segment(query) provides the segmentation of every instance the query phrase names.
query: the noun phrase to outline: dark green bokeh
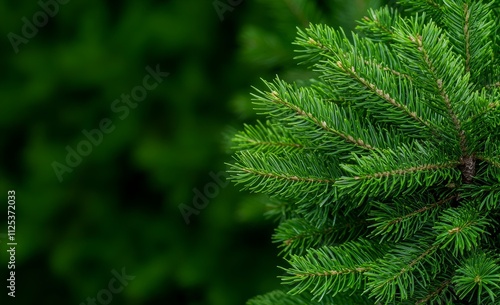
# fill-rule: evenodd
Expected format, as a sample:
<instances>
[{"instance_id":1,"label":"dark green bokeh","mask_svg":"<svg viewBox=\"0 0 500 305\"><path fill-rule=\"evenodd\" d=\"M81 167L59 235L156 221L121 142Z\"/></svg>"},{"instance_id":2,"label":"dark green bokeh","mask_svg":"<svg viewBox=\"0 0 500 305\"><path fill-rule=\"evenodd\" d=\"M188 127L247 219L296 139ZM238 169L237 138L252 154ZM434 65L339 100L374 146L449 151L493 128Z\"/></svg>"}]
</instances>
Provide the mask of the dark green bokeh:
<instances>
[{"instance_id":1,"label":"dark green bokeh","mask_svg":"<svg viewBox=\"0 0 500 305\"><path fill-rule=\"evenodd\" d=\"M279 287L278 250L271 242L274 224L263 218L266 199L239 192L233 185L218 188L216 196L186 224L179 208L180 203L193 206L194 188L202 192L214 180L210 174L226 170L224 163L230 161L224 150L223 134L247 121L254 120L250 99L251 85L260 86L259 77L270 79L277 73L289 80L304 80L311 76L293 60L296 26L303 27L310 21L353 27L353 20L362 16L367 7L380 4L376 1L311 1L317 9L298 10L289 4L301 1L244 1L220 18L211 1L69 1L25 44L19 44L17 54L8 39L9 32L22 36L23 16L30 20L41 8L36 1L0 2L1 55L0 62L0 125L2 129L0 180L2 202L6 203L8 189L15 189L17 204L16 302L6 297L7 289L2 289L0 299L13 304L86 304L86 297L95 298L113 277L111 270L125 270L135 277L122 292L113 295L112 304L241 304L254 295ZM55 173L52 162L65 163L67 145L75 149L85 138L81 131L98 128L102 118L111 120L115 129L104 137L71 173L65 173L61 183ZM111 108L112 103L141 83L146 73L145 66L157 67L171 74L122 120ZM2 238L0 260L1 277L7 278L6 240ZM7 220L6 204L2 204L2 219ZM0 233L7 232L6 222L2 220Z\"/></svg>"}]
</instances>

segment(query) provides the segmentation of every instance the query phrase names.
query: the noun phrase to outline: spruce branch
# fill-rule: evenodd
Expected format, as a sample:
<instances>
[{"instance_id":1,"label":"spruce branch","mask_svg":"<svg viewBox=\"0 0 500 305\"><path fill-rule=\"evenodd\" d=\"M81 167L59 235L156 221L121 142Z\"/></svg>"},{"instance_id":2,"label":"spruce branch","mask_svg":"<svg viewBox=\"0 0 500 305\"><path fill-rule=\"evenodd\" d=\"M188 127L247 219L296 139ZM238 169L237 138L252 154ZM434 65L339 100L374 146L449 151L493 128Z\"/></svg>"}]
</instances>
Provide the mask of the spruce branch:
<instances>
[{"instance_id":1,"label":"spruce branch","mask_svg":"<svg viewBox=\"0 0 500 305\"><path fill-rule=\"evenodd\" d=\"M322 197L319 202L324 202L336 197L335 187L334 189L335 177L341 177L341 171L329 157L305 153L297 153L293 155L278 155L270 153L266 154L262 153L251 153L247 151L241 151L235 157L238 162L229 166L232 168L229 172L233 174L233 181L239 184L244 184L245 188L257 193L263 193L287 199L296 198L300 198L296 203L306 202L314 198L317 200ZM322 158L323 162L317 163Z\"/></svg>"},{"instance_id":2,"label":"spruce branch","mask_svg":"<svg viewBox=\"0 0 500 305\"><path fill-rule=\"evenodd\" d=\"M415 285L425 288L428 283L428 279L432 279L433 274L430 271L437 271L441 269L440 264L442 260L437 253L438 245L430 245L424 242L415 240L413 243L401 243L396 246L393 251L377 261L377 263L366 275L368 278L367 291L369 291L371 297L376 297L376 300L385 304L389 303L397 294L399 299L406 300L412 297L415 291Z\"/></svg>"},{"instance_id":3,"label":"spruce branch","mask_svg":"<svg viewBox=\"0 0 500 305\"><path fill-rule=\"evenodd\" d=\"M456 286L457 293L461 299L468 298L471 302L474 296L477 298L477 304L495 304L495 300L500 294L500 277L497 276L500 271L499 261L495 254L477 252L472 254L469 258L465 260L461 266L457 269L457 273L453 279L453 282Z\"/></svg>"},{"instance_id":4,"label":"spruce branch","mask_svg":"<svg viewBox=\"0 0 500 305\"><path fill-rule=\"evenodd\" d=\"M309 291L314 295L314 299L320 300L327 294L334 296L338 293L351 289L358 289L363 286L364 276L362 275L370 270L370 263L381 257L388 248L380 244L374 248L374 244L365 240L359 240L345 243L339 246L333 247L325 247L315 250L310 249L305 256L292 256L289 262L291 267L284 270L290 275L281 277L285 284L294 284L294 287L289 292L293 294Z\"/></svg>"},{"instance_id":5,"label":"spruce branch","mask_svg":"<svg viewBox=\"0 0 500 305\"><path fill-rule=\"evenodd\" d=\"M407 11L414 13L424 13L429 16L433 20L441 20L443 17L443 7L445 0L427 0L423 1L419 0L401 0L397 2L404 6Z\"/></svg>"},{"instance_id":6,"label":"spruce branch","mask_svg":"<svg viewBox=\"0 0 500 305\"><path fill-rule=\"evenodd\" d=\"M378 42L392 42L393 37L394 33L394 28L401 17L398 12L394 9L386 6L376 10L372 9L368 10L368 15L358 22L359 24L356 29L365 35L369 39Z\"/></svg>"},{"instance_id":7,"label":"spruce branch","mask_svg":"<svg viewBox=\"0 0 500 305\"><path fill-rule=\"evenodd\" d=\"M415 303L415 305L423 304L427 304L433 301L437 301L437 303L451 304L456 299L452 296L448 296L444 294L450 287L452 283L452 279L450 278L441 282L436 285L433 285L431 289L425 292L424 296L418 298L418 299Z\"/></svg>"},{"instance_id":8,"label":"spruce branch","mask_svg":"<svg viewBox=\"0 0 500 305\"><path fill-rule=\"evenodd\" d=\"M324 147L319 146L317 143L311 143L306 139L300 138L296 136L288 130L282 127L281 125L274 122L268 121L265 124L259 121L256 125L245 125L244 130L236 134L233 139L234 149L237 150L245 150L258 152L262 151L273 152L290 152L303 150L308 151L321 151L325 153L329 151Z\"/></svg>"},{"instance_id":9,"label":"spruce branch","mask_svg":"<svg viewBox=\"0 0 500 305\"><path fill-rule=\"evenodd\" d=\"M436 130L439 123L431 112L421 104L416 102L418 97L412 87L411 76L395 69L402 66L395 54L383 44L370 42L370 40L353 35L354 42L351 44L343 32L324 26L311 27L304 32L299 32L301 36L297 43L307 49L319 48L321 54L329 59L315 64L314 68L321 73L321 78L331 84L342 97L344 102L353 101L352 105L364 107L379 121L390 123L396 127L401 128L412 136L421 136L421 129L427 129L438 139L441 134ZM307 54L301 58L308 59ZM392 84L398 82L398 87Z\"/></svg>"},{"instance_id":10,"label":"spruce branch","mask_svg":"<svg viewBox=\"0 0 500 305\"><path fill-rule=\"evenodd\" d=\"M281 247L290 267L284 267L283 282L290 286L291 295L280 292L262 298L260 304L303 304L303 300L315 299L310 304L356 304L355 297L361 298L360 304L388 305L393 304L496 304L500 293L500 240L497 227L500 214L500 25L500 1L401 0L407 13L388 8L372 10L359 23L357 33L351 35L324 25L312 25L298 31L299 60L315 72L315 78L300 86L277 79L266 83L268 90L254 94L257 110L268 118L268 122L246 127L234 137L235 163L231 165L232 180L252 191L269 195L281 201L271 210L282 219L273 238Z\"/></svg>"},{"instance_id":11,"label":"spruce branch","mask_svg":"<svg viewBox=\"0 0 500 305\"><path fill-rule=\"evenodd\" d=\"M369 156L360 157L352 156L357 163L353 165L343 164L340 165L344 171L350 174L349 176L344 176L338 179L335 184L341 193L346 193L362 200L368 196L386 198L403 194L407 194L413 192L418 188L427 188L437 183L456 181L461 173L455 168L461 163L457 160L450 159L436 151L422 146L417 143L413 146L402 146L395 150L390 150L378 151Z\"/></svg>"},{"instance_id":12,"label":"spruce branch","mask_svg":"<svg viewBox=\"0 0 500 305\"><path fill-rule=\"evenodd\" d=\"M438 98L431 99L432 104L430 106L446 115L449 121L453 126L457 135L460 137L460 145L465 145L463 132L459 115L459 108L466 108L462 105L467 105L472 94L470 93L467 77L463 77L457 67L461 66L458 60L449 47L447 38L443 35L441 30L432 23L426 23L424 17L417 17L403 23L401 29L396 32L396 38L401 44L394 45L399 51L400 58L408 64L413 77L418 78L424 87L429 93ZM463 152L466 152L466 147L461 147Z\"/></svg>"},{"instance_id":13,"label":"spruce branch","mask_svg":"<svg viewBox=\"0 0 500 305\"><path fill-rule=\"evenodd\" d=\"M398 134L393 135L396 139L392 140L381 133L377 133L371 124L363 124L362 118L356 113L349 109L344 109L335 104L324 102L312 89L302 87L300 88L292 86L278 79L273 83L266 83L271 92L265 93L259 91L259 95L255 95L256 101L257 109L276 120L285 122L296 131L300 130L302 134L309 133L308 138L313 139L318 139L323 142L328 142L322 139L326 137L331 137L336 146L331 147L331 150L342 152L351 151L354 149L358 151L375 149L378 145L383 147L388 146L398 140Z\"/></svg>"},{"instance_id":14,"label":"spruce branch","mask_svg":"<svg viewBox=\"0 0 500 305\"><path fill-rule=\"evenodd\" d=\"M493 58L493 53L491 36L494 29L494 21L490 3L484 3L461 0L456 1L445 1L443 9L443 23L446 27L447 31L459 35L448 35L457 53L460 54L464 62L464 73L471 73L471 80L475 85L476 89L480 87L481 75L486 72L489 73Z\"/></svg>"},{"instance_id":15,"label":"spruce branch","mask_svg":"<svg viewBox=\"0 0 500 305\"><path fill-rule=\"evenodd\" d=\"M436 243L440 245L441 248L449 248L455 256L464 254L464 250L468 252L478 247L480 239L487 233L485 229L490 225L486 216L487 215L482 214L472 206L467 205L456 208L449 208L443 211L434 228L439 234L436 239Z\"/></svg>"},{"instance_id":16,"label":"spruce branch","mask_svg":"<svg viewBox=\"0 0 500 305\"><path fill-rule=\"evenodd\" d=\"M351 216L347 216L329 223L326 223L318 227L313 225L304 219L298 218L288 220L280 224L273 237L274 242L280 243L284 253L302 255L305 249L318 248L322 246L327 246L342 243L356 238L366 232L366 221L362 219L357 219Z\"/></svg>"},{"instance_id":17,"label":"spruce branch","mask_svg":"<svg viewBox=\"0 0 500 305\"><path fill-rule=\"evenodd\" d=\"M396 241L408 239L418 233L427 223L437 221L437 216L441 209L450 205L453 201L457 199L457 195L453 194L439 200L434 198L420 195L410 196L409 198L399 199L391 203L377 202L373 203L374 207L370 212L370 220L373 224L369 226L374 228L371 234L373 236L381 236L382 240L392 240Z\"/></svg>"}]
</instances>

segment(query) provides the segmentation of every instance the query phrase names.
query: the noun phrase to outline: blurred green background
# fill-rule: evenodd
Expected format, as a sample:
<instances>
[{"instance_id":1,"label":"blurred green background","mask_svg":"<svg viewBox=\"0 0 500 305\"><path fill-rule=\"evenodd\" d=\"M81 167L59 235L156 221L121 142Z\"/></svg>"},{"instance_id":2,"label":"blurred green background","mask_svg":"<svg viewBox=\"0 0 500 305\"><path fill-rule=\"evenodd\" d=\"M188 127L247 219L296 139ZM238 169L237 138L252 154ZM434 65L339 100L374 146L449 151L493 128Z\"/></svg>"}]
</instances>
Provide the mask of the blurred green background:
<instances>
[{"instance_id":1,"label":"blurred green background","mask_svg":"<svg viewBox=\"0 0 500 305\"><path fill-rule=\"evenodd\" d=\"M380 6L380 1L311 0L241 1L150 0L136 1L69 1L65 4L47 0L41 3L57 3L58 11L28 39L23 33L24 21L43 16L42 7L35 0L0 1L1 56L0 61L0 117L1 138L0 193L2 205L0 234L7 232L7 190L16 190L16 285L16 299L7 298L7 288L1 288L0 304L87 304L87 297L96 298L113 278L112 270L135 276L121 292L113 294L110 304L244 304L249 298L279 287L278 250L271 240L275 223L264 218L267 199L242 192L233 185L213 187L214 178L209 174L225 171L230 160L223 135L256 119L251 106L251 86L262 88L259 78L272 79L276 74L288 81L306 80L313 75L293 60L296 28L319 22L352 29L368 8ZM68 145L74 149L86 138L82 131L96 129L104 118L111 120L114 127L71 172L64 173L60 182L53 168L53 162L65 163ZM171 73L123 118L111 108L113 102L143 83L147 66ZM179 208L182 203L194 209L193 200L203 203L194 190L212 192L204 208L191 215L187 224ZM5 235L0 235L0 267L2 280L8 277ZM21 42L14 48L11 43L12 37Z\"/></svg>"}]
</instances>

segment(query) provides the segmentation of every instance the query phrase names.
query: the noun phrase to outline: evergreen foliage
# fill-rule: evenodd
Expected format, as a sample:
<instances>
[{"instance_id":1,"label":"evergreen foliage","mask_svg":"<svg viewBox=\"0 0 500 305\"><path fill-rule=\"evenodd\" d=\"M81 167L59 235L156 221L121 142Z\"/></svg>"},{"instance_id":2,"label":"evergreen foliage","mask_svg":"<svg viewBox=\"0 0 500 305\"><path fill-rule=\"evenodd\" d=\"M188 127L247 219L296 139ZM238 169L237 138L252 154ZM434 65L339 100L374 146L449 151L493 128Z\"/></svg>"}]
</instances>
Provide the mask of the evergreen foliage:
<instances>
[{"instance_id":1,"label":"evergreen foliage","mask_svg":"<svg viewBox=\"0 0 500 305\"><path fill-rule=\"evenodd\" d=\"M386 7L370 11L359 23L356 33L351 34L320 24L299 30L295 44L300 46L298 59L316 73L315 78L302 85L288 83L279 78L265 83L268 89L254 93L256 109L266 120L245 128L234 137L235 159L230 170L234 182L253 192L267 194L277 202L270 206L270 214L280 216L274 239L282 248L282 254L288 263L282 280L289 292L277 291L252 299L248 305L287 304L498 304L500 300L500 245L497 231L500 208L500 40L500 1L440 0L425 1L401 0L398 8Z\"/></svg>"}]
</instances>

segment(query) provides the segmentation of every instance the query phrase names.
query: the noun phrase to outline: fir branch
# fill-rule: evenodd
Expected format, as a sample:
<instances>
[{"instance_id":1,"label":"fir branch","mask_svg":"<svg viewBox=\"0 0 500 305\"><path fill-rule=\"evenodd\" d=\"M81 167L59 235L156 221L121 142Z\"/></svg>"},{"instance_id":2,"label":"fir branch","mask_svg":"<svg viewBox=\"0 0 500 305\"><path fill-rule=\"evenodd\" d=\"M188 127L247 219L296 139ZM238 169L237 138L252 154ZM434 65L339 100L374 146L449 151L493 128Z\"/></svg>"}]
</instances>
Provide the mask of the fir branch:
<instances>
[{"instance_id":1,"label":"fir branch","mask_svg":"<svg viewBox=\"0 0 500 305\"><path fill-rule=\"evenodd\" d=\"M481 162L479 168L477 175L475 178L475 184L462 185L460 190L461 198L477 208L479 210L485 212L497 209L500 203L500 164L498 156L496 159Z\"/></svg>"},{"instance_id":2,"label":"fir branch","mask_svg":"<svg viewBox=\"0 0 500 305\"><path fill-rule=\"evenodd\" d=\"M430 19L434 20L438 20L442 19L443 13L443 0L424 0L426 1L418 0L399 0L398 3L404 5L408 11L415 13L421 13L425 14L430 17Z\"/></svg>"},{"instance_id":3,"label":"fir branch","mask_svg":"<svg viewBox=\"0 0 500 305\"><path fill-rule=\"evenodd\" d=\"M274 220L276 222L281 222L297 217L298 215L292 203L274 198L270 198L263 195L263 197L267 199L265 203L266 211L264 215L266 218Z\"/></svg>"},{"instance_id":4,"label":"fir branch","mask_svg":"<svg viewBox=\"0 0 500 305\"><path fill-rule=\"evenodd\" d=\"M411 80L411 76L406 73L397 70L395 59L390 53L390 49L386 48L380 43L374 43L373 46L383 50L383 52L372 52L369 54L360 54L359 51L354 49L343 31L337 31L330 27L321 25L312 25L304 31L299 29L299 37L294 44L304 47L304 50L297 51L305 54L296 58L316 64L320 63L322 58L330 59L341 58L346 59L352 56L351 52L355 51L357 60L364 62L367 65L389 72L394 76L401 77ZM368 37L363 37L362 43L370 41ZM352 39L359 39L354 34ZM362 48L363 43L357 45Z\"/></svg>"},{"instance_id":5,"label":"fir branch","mask_svg":"<svg viewBox=\"0 0 500 305\"><path fill-rule=\"evenodd\" d=\"M454 195L447 198L438 201L432 204L427 205L423 207L401 216L391 221L387 224L387 226L391 226L395 224L399 223L406 219L413 217L417 215L420 215L425 212L440 206L448 202L457 198L457 195Z\"/></svg>"},{"instance_id":6,"label":"fir branch","mask_svg":"<svg viewBox=\"0 0 500 305\"><path fill-rule=\"evenodd\" d=\"M370 150L374 149L370 144L366 144L362 139L356 139L349 135L328 125L326 121L322 121L309 112L307 113L302 109L298 106L294 105L279 97L278 93L276 91L272 91L271 94L274 98L275 102L284 106L294 111L299 115L307 118L312 121L316 125L324 130L337 136L345 140L345 141L360 147L364 149Z\"/></svg>"},{"instance_id":7,"label":"fir branch","mask_svg":"<svg viewBox=\"0 0 500 305\"><path fill-rule=\"evenodd\" d=\"M461 152L462 176L465 183L471 183L473 177L475 173L475 158L469 146L467 136L467 131L463 128L460 116L463 117L469 117L478 112L481 107L477 107L478 95L470 91L470 86L468 82L468 74L461 77L457 70L461 65L448 47L448 40L444 37L439 29L432 23L422 26L422 18L415 18L412 22L406 25L408 29L398 33L400 39L408 40L413 44L414 50L405 49L413 54L407 53L408 57L406 57L408 61L413 61L415 57L422 60L423 64L419 65L425 71L432 76L429 80L421 74L422 80L426 80L430 90L434 91L439 97L444 109L453 125ZM438 45L441 49L436 49ZM454 82L453 86L450 82Z\"/></svg>"},{"instance_id":8,"label":"fir branch","mask_svg":"<svg viewBox=\"0 0 500 305\"><path fill-rule=\"evenodd\" d=\"M458 54L462 56L464 63L465 73L471 73L471 82L475 83L475 87L478 88L484 78L485 74L491 73L491 65L493 57L493 51L490 38L494 27L494 23L491 12L491 3L478 2L474 2L463 0L456 0L458 1L445 2L443 23L447 26L447 31L458 34L459 35L449 35L450 40Z\"/></svg>"},{"instance_id":9,"label":"fir branch","mask_svg":"<svg viewBox=\"0 0 500 305\"><path fill-rule=\"evenodd\" d=\"M320 156L308 153L297 153L293 155L282 155L257 153L253 152L241 151L235 157L238 163L230 165L233 176L232 180L238 184L244 184L244 188L252 191L290 199L300 197L297 202L301 202L313 198L322 198L326 199L335 196L335 189L332 187L335 182L335 177L341 176L341 171L333 165L331 158L324 156ZM323 162L317 162L323 158Z\"/></svg>"},{"instance_id":10,"label":"fir branch","mask_svg":"<svg viewBox=\"0 0 500 305\"><path fill-rule=\"evenodd\" d=\"M454 194L442 199L438 200L428 196L412 196L408 198L402 199L392 203L373 203L374 208L370 212L370 216L369 220L373 223L370 227L376 228L371 235L374 236L380 236L384 239L397 241L406 239L411 237L420 231L423 226L435 220L438 212L442 207L447 205L452 201L457 199L458 195Z\"/></svg>"},{"instance_id":11,"label":"fir branch","mask_svg":"<svg viewBox=\"0 0 500 305\"><path fill-rule=\"evenodd\" d=\"M386 304L397 295L401 300L405 300L413 296L414 290L414 282L425 287L427 279L431 278L430 269L426 264L429 264L438 269L441 261L436 254L439 245L428 245L422 242L418 243L403 243L396 246L394 253L390 253L381 258L377 263L370 271L365 273L368 278L368 284L367 291L370 291L370 296L375 297L377 301ZM416 282L414 273L417 268L421 279Z\"/></svg>"},{"instance_id":12,"label":"fir branch","mask_svg":"<svg viewBox=\"0 0 500 305\"><path fill-rule=\"evenodd\" d=\"M476 155L484 155L486 150L487 150L486 145L491 142L496 143L499 139L496 130L498 130L499 124L498 118L500 113L500 109L498 101L494 94L498 93L498 89L491 90L491 95L484 89L478 97L478 108L477 112L464 122L464 129L469 130L470 138L473 140L469 146L471 150L475 152L476 159L480 158Z\"/></svg>"},{"instance_id":13,"label":"fir branch","mask_svg":"<svg viewBox=\"0 0 500 305\"><path fill-rule=\"evenodd\" d=\"M496 115L495 111L498 111L500 104L500 102L495 100L488 100L488 98L484 97L484 103L481 108L483 108L467 120L470 122L470 125L475 125L477 128L477 123L482 120L484 121L490 114Z\"/></svg>"},{"instance_id":14,"label":"fir branch","mask_svg":"<svg viewBox=\"0 0 500 305\"><path fill-rule=\"evenodd\" d=\"M483 151L477 154L476 158L481 161L487 162L487 163L495 168L500 169L500 144L492 141L490 137L488 137L484 143L483 150Z\"/></svg>"},{"instance_id":15,"label":"fir branch","mask_svg":"<svg viewBox=\"0 0 500 305\"><path fill-rule=\"evenodd\" d=\"M368 12L368 16L363 17L356 29L363 33L365 33L368 38L375 41L386 42L392 42L394 32L393 28L396 24L400 17L399 13L395 9L387 7L383 7L377 10L370 9Z\"/></svg>"},{"instance_id":16,"label":"fir branch","mask_svg":"<svg viewBox=\"0 0 500 305\"><path fill-rule=\"evenodd\" d=\"M467 152L466 141L464 133L461 124L460 120L457 116L453 110L448 93L447 94L446 90L443 85L443 79L436 79L436 82L439 93L447 109L448 113L452 120L456 130L460 137L460 146L462 150L462 153L466 154ZM422 51L424 55L426 62L428 65L430 70L434 72L434 68L429 60L428 55L423 51ZM420 46L422 42L421 37L417 39Z\"/></svg>"},{"instance_id":17,"label":"fir branch","mask_svg":"<svg viewBox=\"0 0 500 305\"><path fill-rule=\"evenodd\" d=\"M407 132L411 130L413 135L422 136L421 132L416 132L421 128L429 130L435 138L441 138L440 133L436 125L440 123L430 111L418 103L418 97L412 88L412 77L396 68L401 69L401 65L391 50L382 44L354 36L352 45L343 32L339 32L327 27L310 28L302 34L303 38L297 42L307 49L313 46L325 51L315 55L326 59L315 64L316 70L321 73L321 78L332 83L338 93L347 101L352 100L354 106L363 106L373 113L373 117L379 120L383 118L385 122L402 129ZM389 65L383 65L379 62L389 63ZM393 82L400 83L394 87ZM364 100L359 97L365 96Z\"/></svg>"},{"instance_id":18,"label":"fir branch","mask_svg":"<svg viewBox=\"0 0 500 305\"><path fill-rule=\"evenodd\" d=\"M271 172L260 171L250 168L241 168L241 171L255 175L271 179L282 180L300 182L314 183L323 184L334 184L336 180L323 179L308 177L299 177L295 175L292 176L288 175L275 174Z\"/></svg>"},{"instance_id":19,"label":"fir branch","mask_svg":"<svg viewBox=\"0 0 500 305\"><path fill-rule=\"evenodd\" d=\"M408 106L404 105L397 101L386 92L358 74L354 66L344 67L341 61L337 61L337 66L345 73L349 75L354 79L364 86L367 90L371 92L382 100L400 110L404 113L409 117L414 120L418 123L423 125L427 128L433 131L435 136L439 135L433 129L429 123L419 116L418 116L416 112L410 110ZM385 71L390 71L396 75L400 77L401 73L385 67L381 67L380 65L376 65L376 67Z\"/></svg>"},{"instance_id":20,"label":"fir branch","mask_svg":"<svg viewBox=\"0 0 500 305\"><path fill-rule=\"evenodd\" d=\"M458 134L462 130L457 112L460 106L465 105L470 97L461 95L468 93L469 90L466 78L460 76L457 70L462 66L449 47L447 38L443 35L441 30L432 23L425 24L423 18L417 17L408 22L403 23L404 27L396 32L396 37L398 42L395 46L401 59L408 64L411 72L415 80L421 81L427 90L434 95L438 96L441 105L435 104L431 104L436 109L442 109L448 115ZM449 90L456 99L452 104ZM453 86L449 85L453 81Z\"/></svg>"},{"instance_id":21,"label":"fir branch","mask_svg":"<svg viewBox=\"0 0 500 305\"><path fill-rule=\"evenodd\" d=\"M260 106L259 110L292 128L296 131L301 131L308 134L309 138L322 140L326 137L331 137L330 144L331 150L341 153L355 150L360 152L373 150L378 147L393 147L395 142L401 140L401 135L394 133L389 137L378 131L369 123L363 123L362 117L350 108L345 109L335 104L327 103L311 88L296 88L278 79L273 83L266 83L271 92L267 93L258 90L259 95L255 95L256 99L256 104Z\"/></svg>"},{"instance_id":22,"label":"fir branch","mask_svg":"<svg viewBox=\"0 0 500 305\"><path fill-rule=\"evenodd\" d=\"M361 236L365 230L361 229L366 227L366 221L349 217L345 217L345 219L336 220L334 223L327 223L319 227L312 225L304 219L299 218L287 220L279 225L273 237L274 241L281 244L280 247L284 247L283 252L290 254L296 254L301 255L306 249L317 248L323 246L333 245L334 243L345 242Z\"/></svg>"},{"instance_id":23,"label":"fir branch","mask_svg":"<svg viewBox=\"0 0 500 305\"><path fill-rule=\"evenodd\" d=\"M363 285L363 274L370 270L369 263L374 261L382 256L388 247L381 245L373 247L374 244L365 240L361 240L356 242L349 242L336 247L326 247L315 250L308 250L307 256L292 256L289 262L292 267L285 269L289 275L282 277L285 284L295 284L290 292L294 294L309 291L313 294L315 299L321 300L327 294L334 296L338 293L348 289L360 289Z\"/></svg>"},{"instance_id":24,"label":"fir branch","mask_svg":"<svg viewBox=\"0 0 500 305\"><path fill-rule=\"evenodd\" d=\"M256 98L257 110L268 116L272 122L248 127L236 136L236 163L232 166L233 180L249 190L285 199L288 203L276 207L273 213L283 219L273 238L285 251L290 264L283 282L291 285L291 297L279 293L279 298L263 298L259 305L281 304L292 305L304 303L302 298L319 300L318 304L336 304L343 293L348 291L357 295L362 291L367 304L447 304L462 303L487 305L498 303L500 266L498 258L485 259L485 251L497 252L500 241L496 227L500 204L500 67L500 22L500 3L464 0L400 0L417 14L405 18L395 10L384 8L370 12L358 25L363 37L356 34L348 37L344 32L322 25L313 25L299 32L295 43L302 47L298 58L311 66L318 76L302 87L277 80L268 84L268 92L257 91ZM353 298L347 298L339 304L352 305ZM370 241L363 240L363 236L378 237Z\"/></svg>"},{"instance_id":25,"label":"fir branch","mask_svg":"<svg viewBox=\"0 0 500 305\"><path fill-rule=\"evenodd\" d=\"M428 51L424 48L422 35L417 34L417 35L409 37L411 41L415 43L419 52L421 53L426 65L428 70L431 74L436 83L439 95L441 98L446 108L447 112L453 123L456 131L460 138L460 147L463 155L467 155L467 145L464 130L463 132L460 120L454 110L451 103L450 98L443 84L443 79L439 77L436 73L437 69L434 65L429 56Z\"/></svg>"},{"instance_id":26,"label":"fir branch","mask_svg":"<svg viewBox=\"0 0 500 305\"><path fill-rule=\"evenodd\" d=\"M323 236L328 235L334 230L334 226L328 226L324 228L318 229L310 225L302 219L293 219L280 225L276 234L275 233L275 238L278 242L282 242L282 246L289 247L293 245L297 245L297 241L302 241L302 245L305 239L313 238L319 236ZM290 226L294 231L292 235L286 232L288 228L284 228ZM307 246L302 246L302 248L311 248L312 244ZM313 240L312 243L317 243L318 241Z\"/></svg>"},{"instance_id":27,"label":"fir branch","mask_svg":"<svg viewBox=\"0 0 500 305\"><path fill-rule=\"evenodd\" d=\"M451 278L444 281L437 286L434 290L429 292L426 296L418 300L415 304L416 305L422 304L426 304L440 295L452 284L452 280Z\"/></svg>"},{"instance_id":28,"label":"fir branch","mask_svg":"<svg viewBox=\"0 0 500 305\"><path fill-rule=\"evenodd\" d=\"M378 172L361 176L354 176L353 179L356 180L372 179L376 178L396 176L411 174L416 172L429 171L435 171L443 169L452 168L456 166L457 162L452 161L442 164L427 164L405 168L396 169L390 171Z\"/></svg>"},{"instance_id":29,"label":"fir branch","mask_svg":"<svg viewBox=\"0 0 500 305\"><path fill-rule=\"evenodd\" d=\"M345 49L337 47L339 46L326 45L319 41L324 41L324 38L315 38L322 40L317 41L310 37L307 37L307 44L300 40L296 44L304 46L307 48L308 44L318 48L321 52L321 56L328 58L330 57L343 56L344 60L349 58L348 53ZM409 80L412 80L411 76L386 65L380 62L378 62L372 58L368 60L361 57L358 57L359 60L363 61L365 65L371 66L380 70L386 71L391 73L392 75L405 78Z\"/></svg>"},{"instance_id":30,"label":"fir branch","mask_svg":"<svg viewBox=\"0 0 500 305\"><path fill-rule=\"evenodd\" d=\"M472 301L473 297L477 297L477 304L489 303L490 299L493 305L500 292L500 277L498 277L500 270L499 260L495 255L478 252L476 252L464 261L461 266L457 269L456 274L453 279L457 293L461 299L468 297L469 301Z\"/></svg>"},{"instance_id":31,"label":"fir branch","mask_svg":"<svg viewBox=\"0 0 500 305\"><path fill-rule=\"evenodd\" d=\"M309 272L299 273L295 274L295 276L300 277L323 277L332 276L345 275L353 273L363 273L371 269L364 267L357 267L355 268L344 268L340 270L326 270L319 272Z\"/></svg>"},{"instance_id":32,"label":"fir branch","mask_svg":"<svg viewBox=\"0 0 500 305\"><path fill-rule=\"evenodd\" d=\"M484 208L489 211L494 209L498 209L500 205L500 185L496 184L492 185L484 185L480 186L470 185L464 186L464 190L467 191L467 194L462 195L463 199L473 202L476 202L479 210L481 210Z\"/></svg>"},{"instance_id":33,"label":"fir branch","mask_svg":"<svg viewBox=\"0 0 500 305\"><path fill-rule=\"evenodd\" d=\"M478 246L483 234L487 234L486 227L490 225L486 217L480 213L476 208L470 205L466 205L458 208L449 208L444 210L434 228L439 234L436 239L436 244L440 244L440 248L450 248L454 255L464 254L464 251L469 251Z\"/></svg>"},{"instance_id":34,"label":"fir branch","mask_svg":"<svg viewBox=\"0 0 500 305\"><path fill-rule=\"evenodd\" d=\"M373 60L364 60L365 65L371 66L378 69L389 72L393 75L399 78L399 77L407 79L408 81L412 81L412 77L408 74L398 71L397 71L392 68L385 65L381 63L379 63Z\"/></svg>"},{"instance_id":35,"label":"fir branch","mask_svg":"<svg viewBox=\"0 0 500 305\"><path fill-rule=\"evenodd\" d=\"M259 121L258 121L256 125L245 125L244 130L236 134L233 138L234 149L243 150L274 152L291 152L295 150L300 151L300 150L321 151L324 153L329 153L327 148L316 143L312 143L306 139L301 138L295 135L291 132L275 122L267 121L265 124Z\"/></svg>"},{"instance_id":36,"label":"fir branch","mask_svg":"<svg viewBox=\"0 0 500 305\"><path fill-rule=\"evenodd\" d=\"M369 156L365 156L361 157L353 156L356 161L356 165L341 164L340 166L351 175L339 178L335 184L342 193L347 193L362 199L369 195L375 197L380 195L385 198L401 194L410 193L418 187L425 188L446 181L456 181L461 173L457 170L458 160L449 159L432 149L425 148L417 144L414 146L407 147L403 146L396 150L390 150L378 151Z\"/></svg>"}]
</instances>

